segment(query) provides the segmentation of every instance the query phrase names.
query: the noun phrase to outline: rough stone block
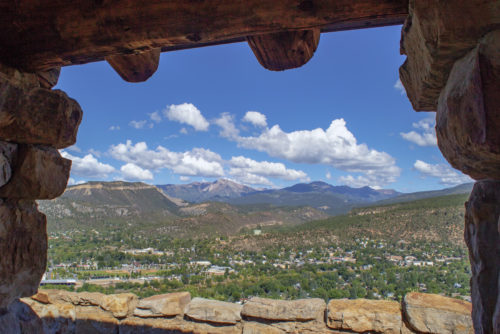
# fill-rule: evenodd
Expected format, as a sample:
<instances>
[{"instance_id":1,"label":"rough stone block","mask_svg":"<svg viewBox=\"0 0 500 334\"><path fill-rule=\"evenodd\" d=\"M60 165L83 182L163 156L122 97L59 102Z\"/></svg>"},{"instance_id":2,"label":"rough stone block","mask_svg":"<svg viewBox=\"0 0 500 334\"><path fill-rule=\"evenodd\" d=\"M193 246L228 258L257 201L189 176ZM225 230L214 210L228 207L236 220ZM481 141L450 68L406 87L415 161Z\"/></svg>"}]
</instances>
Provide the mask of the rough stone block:
<instances>
[{"instance_id":1,"label":"rough stone block","mask_svg":"<svg viewBox=\"0 0 500 334\"><path fill-rule=\"evenodd\" d=\"M400 304L394 301L358 299L353 300L343 299L334 299L329 301L328 306L328 312L327 323L328 327L338 330L347 330L360 333L365 332L378 332L390 334L399 334L403 325L402 320Z\"/></svg>"},{"instance_id":2,"label":"rough stone block","mask_svg":"<svg viewBox=\"0 0 500 334\"><path fill-rule=\"evenodd\" d=\"M435 111L437 107L438 97L446 82L453 64L475 46L480 38L487 33L500 27L500 2L496 0L470 1L446 0L409 0L409 15L402 29L401 52L407 55L407 59L400 69L400 77L414 109L418 111Z\"/></svg>"},{"instance_id":3,"label":"rough stone block","mask_svg":"<svg viewBox=\"0 0 500 334\"><path fill-rule=\"evenodd\" d=\"M157 317L170 316L183 315L185 308L191 300L191 296L189 292L177 292L173 293L152 296L141 300L140 300L137 307L134 311L134 316L145 317Z\"/></svg>"},{"instance_id":4,"label":"rough stone block","mask_svg":"<svg viewBox=\"0 0 500 334\"><path fill-rule=\"evenodd\" d=\"M222 324L235 324L241 321L241 305L227 302L206 299L196 297L187 306L185 313L189 318L199 321Z\"/></svg>"},{"instance_id":5,"label":"rough stone block","mask_svg":"<svg viewBox=\"0 0 500 334\"><path fill-rule=\"evenodd\" d=\"M77 131L82 118L82 111L78 103L59 90L51 90L39 87L38 76L34 74L26 74L0 66L0 140L29 144L42 144L62 148L72 145L76 142Z\"/></svg>"},{"instance_id":6,"label":"rough stone block","mask_svg":"<svg viewBox=\"0 0 500 334\"><path fill-rule=\"evenodd\" d=\"M325 300L317 298L296 300L289 301L268 299L264 298L254 297L244 304L241 314L247 317L278 321L305 321L319 319L323 319L326 308Z\"/></svg>"},{"instance_id":7,"label":"rough stone block","mask_svg":"<svg viewBox=\"0 0 500 334\"><path fill-rule=\"evenodd\" d=\"M499 289L498 285L500 268L500 235L499 231L500 215L500 181L477 181L466 204L465 227L465 240L469 250L469 257L471 264L472 275L471 279L472 319L474 326L474 331L479 334L496 333L500 332L500 316Z\"/></svg>"},{"instance_id":8,"label":"rough stone block","mask_svg":"<svg viewBox=\"0 0 500 334\"><path fill-rule=\"evenodd\" d=\"M411 328L420 333L464 334L473 334L471 315L471 304L461 300L446 297L438 295L419 293L414 292L406 295L403 301L403 308L406 319Z\"/></svg>"},{"instance_id":9,"label":"rough stone block","mask_svg":"<svg viewBox=\"0 0 500 334\"><path fill-rule=\"evenodd\" d=\"M71 161L62 157L56 149L49 147L30 145L19 145L17 152L14 156L12 177L8 183L0 188L0 198L35 199L52 199L58 197L64 192L69 178L71 166Z\"/></svg>"},{"instance_id":10,"label":"rough stone block","mask_svg":"<svg viewBox=\"0 0 500 334\"><path fill-rule=\"evenodd\" d=\"M241 324L233 325L217 325L213 324L192 322L176 318L172 319L158 318L141 318L131 317L121 321L119 330L121 334L152 334L175 333L217 334L241 334L242 332Z\"/></svg>"},{"instance_id":11,"label":"rough stone block","mask_svg":"<svg viewBox=\"0 0 500 334\"><path fill-rule=\"evenodd\" d=\"M46 217L42 213L38 212L36 202L30 201L0 200L0 255L0 301L0 309L5 308L16 298L30 296L35 293L46 267L47 248Z\"/></svg>"},{"instance_id":12,"label":"rough stone block","mask_svg":"<svg viewBox=\"0 0 500 334\"><path fill-rule=\"evenodd\" d=\"M484 179L489 178L500 179L500 116L500 29L485 36L476 48L469 52L466 56L455 63L445 87L440 96L437 114L436 129L439 147L445 157L451 165L476 179Z\"/></svg>"}]
</instances>

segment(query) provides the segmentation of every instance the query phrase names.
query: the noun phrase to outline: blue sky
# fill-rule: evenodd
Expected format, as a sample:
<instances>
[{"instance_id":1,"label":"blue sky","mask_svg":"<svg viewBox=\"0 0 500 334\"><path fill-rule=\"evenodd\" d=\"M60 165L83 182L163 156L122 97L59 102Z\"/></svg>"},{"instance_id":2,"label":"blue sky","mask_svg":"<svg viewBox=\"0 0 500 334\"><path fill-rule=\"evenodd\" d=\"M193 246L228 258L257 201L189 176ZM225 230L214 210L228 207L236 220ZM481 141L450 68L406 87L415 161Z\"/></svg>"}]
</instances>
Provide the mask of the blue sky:
<instances>
[{"instance_id":1,"label":"blue sky","mask_svg":"<svg viewBox=\"0 0 500 334\"><path fill-rule=\"evenodd\" d=\"M449 166L437 148L434 129L434 113L418 113L413 110L398 80L398 69L405 59L399 53L400 26L323 34L314 58L301 68L282 72L270 72L261 67L247 44L242 43L163 53L158 71L145 83L128 83L122 80L106 62L102 62L63 68L57 87L79 102L84 112L76 145L62 151L62 155L73 160L71 183L93 180L138 180L153 184L186 183L224 177L256 187L282 187L301 182L320 180L336 185L345 184L355 187L368 185L377 188L391 188L404 192L443 188L471 180Z\"/></svg>"}]
</instances>

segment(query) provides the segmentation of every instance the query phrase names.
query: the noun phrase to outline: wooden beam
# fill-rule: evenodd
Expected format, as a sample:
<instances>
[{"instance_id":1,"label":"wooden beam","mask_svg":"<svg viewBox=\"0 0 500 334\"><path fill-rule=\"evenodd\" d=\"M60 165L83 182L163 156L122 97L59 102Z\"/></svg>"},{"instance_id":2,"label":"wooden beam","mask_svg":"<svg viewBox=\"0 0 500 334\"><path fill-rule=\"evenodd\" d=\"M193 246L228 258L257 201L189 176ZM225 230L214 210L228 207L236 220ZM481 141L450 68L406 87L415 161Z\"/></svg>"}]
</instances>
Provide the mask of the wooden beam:
<instances>
[{"instance_id":1,"label":"wooden beam","mask_svg":"<svg viewBox=\"0 0 500 334\"><path fill-rule=\"evenodd\" d=\"M105 57L106 60L125 81L132 82L141 82L145 81L152 76L157 69L159 64L160 54L161 48L157 48L155 49L138 54L122 55L116 55Z\"/></svg>"},{"instance_id":2,"label":"wooden beam","mask_svg":"<svg viewBox=\"0 0 500 334\"><path fill-rule=\"evenodd\" d=\"M45 70L56 67L98 61L112 55L137 53L159 47L163 50L174 48L179 49L242 40L248 36L292 30L319 28L323 30L352 29L402 23L408 14L408 0L212 0L208 1L182 0L81 0L77 1L59 0L0 0L0 61L26 70Z\"/></svg>"},{"instance_id":3,"label":"wooden beam","mask_svg":"<svg viewBox=\"0 0 500 334\"><path fill-rule=\"evenodd\" d=\"M300 67L309 61L312 57L318 46L320 35L320 28L315 29L294 31L288 31L263 35L247 36L248 43L261 65L268 70L279 71Z\"/></svg>"}]
</instances>

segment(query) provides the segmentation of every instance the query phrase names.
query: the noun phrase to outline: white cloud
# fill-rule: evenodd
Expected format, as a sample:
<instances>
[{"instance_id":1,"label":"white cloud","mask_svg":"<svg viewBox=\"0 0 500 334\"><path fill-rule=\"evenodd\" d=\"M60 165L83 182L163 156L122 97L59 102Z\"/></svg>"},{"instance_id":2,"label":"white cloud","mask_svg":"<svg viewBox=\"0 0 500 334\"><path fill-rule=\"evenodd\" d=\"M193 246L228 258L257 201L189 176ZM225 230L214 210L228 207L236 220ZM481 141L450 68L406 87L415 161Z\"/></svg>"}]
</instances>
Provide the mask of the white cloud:
<instances>
[{"instance_id":1,"label":"white cloud","mask_svg":"<svg viewBox=\"0 0 500 334\"><path fill-rule=\"evenodd\" d=\"M458 171L445 164L430 164L420 160L416 160L414 164L414 168L421 173L423 177L432 177L439 178L441 184L448 185L456 185L473 181L469 176L465 175Z\"/></svg>"},{"instance_id":2,"label":"white cloud","mask_svg":"<svg viewBox=\"0 0 500 334\"><path fill-rule=\"evenodd\" d=\"M198 109L191 103L183 103L183 104L167 106L163 112L165 116L170 120L179 122L179 123L191 125L195 130L200 131L207 131L209 126L208 122Z\"/></svg>"},{"instance_id":3,"label":"white cloud","mask_svg":"<svg viewBox=\"0 0 500 334\"><path fill-rule=\"evenodd\" d=\"M180 181L185 182L189 181L191 178L187 176L181 176L179 177Z\"/></svg>"},{"instance_id":4,"label":"white cloud","mask_svg":"<svg viewBox=\"0 0 500 334\"><path fill-rule=\"evenodd\" d=\"M397 90L401 92L400 93L401 95L405 95L406 93L405 89L400 79L398 77L398 79L395 83L393 87Z\"/></svg>"},{"instance_id":5,"label":"white cloud","mask_svg":"<svg viewBox=\"0 0 500 334\"><path fill-rule=\"evenodd\" d=\"M160 123L162 119L161 116L161 114L157 111L154 112L149 114L151 120L157 123Z\"/></svg>"},{"instance_id":6,"label":"white cloud","mask_svg":"<svg viewBox=\"0 0 500 334\"><path fill-rule=\"evenodd\" d=\"M155 150L150 150L145 142L140 142L133 145L131 141L127 139L126 143L111 146L109 152L112 157L118 160L134 164L144 169L155 170L167 168L180 175L189 176L220 177L224 175L222 163L222 158L218 154L206 149L200 148L193 148L192 150L184 152L173 152L159 145Z\"/></svg>"},{"instance_id":7,"label":"white cloud","mask_svg":"<svg viewBox=\"0 0 500 334\"><path fill-rule=\"evenodd\" d=\"M326 177L329 181L332 177L331 173L329 172L331 171L327 171L325 177L326 175Z\"/></svg>"},{"instance_id":8,"label":"white cloud","mask_svg":"<svg viewBox=\"0 0 500 334\"><path fill-rule=\"evenodd\" d=\"M229 163L230 167L229 174L241 182L250 184L273 185L266 177L288 180L293 180L310 181L306 173L300 170L288 169L284 164L280 163L264 161L257 161L241 156L232 157Z\"/></svg>"},{"instance_id":9,"label":"white cloud","mask_svg":"<svg viewBox=\"0 0 500 334\"><path fill-rule=\"evenodd\" d=\"M222 113L220 117L213 122L220 127L221 127L220 136L231 139L236 139L239 135L239 131L236 127L234 123L234 117L228 113Z\"/></svg>"},{"instance_id":10,"label":"white cloud","mask_svg":"<svg viewBox=\"0 0 500 334\"><path fill-rule=\"evenodd\" d=\"M184 127L182 128L178 131L182 134L187 134L188 132L186 128Z\"/></svg>"},{"instance_id":11,"label":"white cloud","mask_svg":"<svg viewBox=\"0 0 500 334\"><path fill-rule=\"evenodd\" d=\"M111 131L115 131L120 130L120 126L116 125L117 126L113 125L109 127L110 132Z\"/></svg>"},{"instance_id":12,"label":"white cloud","mask_svg":"<svg viewBox=\"0 0 500 334\"><path fill-rule=\"evenodd\" d=\"M251 123L256 126L262 127L266 127L267 125L266 116L263 114L259 112L255 111L248 111L243 118L243 121Z\"/></svg>"},{"instance_id":13,"label":"white cloud","mask_svg":"<svg viewBox=\"0 0 500 334\"><path fill-rule=\"evenodd\" d=\"M420 146L437 146L437 140L435 131L434 127L435 127L435 117L429 117L424 119L423 119L416 123L413 123L412 126L416 129L420 131L420 133L416 131L412 131L405 133L401 132L400 134L404 139L414 143Z\"/></svg>"},{"instance_id":14,"label":"white cloud","mask_svg":"<svg viewBox=\"0 0 500 334\"><path fill-rule=\"evenodd\" d=\"M81 180L77 181L73 178L70 177L68 181L68 186L77 185L85 183L86 181Z\"/></svg>"},{"instance_id":15,"label":"white cloud","mask_svg":"<svg viewBox=\"0 0 500 334\"><path fill-rule=\"evenodd\" d=\"M110 165L99 162L92 154L87 154L82 158L74 156L68 153L69 152L62 151L61 154L64 158L72 160L72 166L71 171L74 175L86 177L97 178L105 178L111 173L115 172L115 168Z\"/></svg>"},{"instance_id":16,"label":"white cloud","mask_svg":"<svg viewBox=\"0 0 500 334\"><path fill-rule=\"evenodd\" d=\"M120 168L121 174L122 172L122 177L126 180L151 180L153 179L153 175L150 171L146 169L142 169L142 168L132 163L127 163Z\"/></svg>"},{"instance_id":17,"label":"white cloud","mask_svg":"<svg viewBox=\"0 0 500 334\"><path fill-rule=\"evenodd\" d=\"M309 130L301 130L288 133L283 131L278 125L266 129L257 137L233 137L232 139L237 141L240 146L265 152L271 156L288 160L296 163L323 164L329 165L344 171L364 174L369 186L380 186L394 182L400 174L400 168L396 166L394 158L387 153L368 148L366 144L358 144L356 138L347 128L344 119L337 119L332 121L328 129L324 130L320 128Z\"/></svg>"},{"instance_id":18,"label":"white cloud","mask_svg":"<svg viewBox=\"0 0 500 334\"><path fill-rule=\"evenodd\" d=\"M68 147L67 146L66 150L75 152L80 153L83 151L78 147L75 145L73 145Z\"/></svg>"},{"instance_id":19,"label":"white cloud","mask_svg":"<svg viewBox=\"0 0 500 334\"><path fill-rule=\"evenodd\" d=\"M137 121L133 120L129 122L129 124L130 126L135 128L136 129L143 129L147 122L147 120L145 120Z\"/></svg>"}]
</instances>

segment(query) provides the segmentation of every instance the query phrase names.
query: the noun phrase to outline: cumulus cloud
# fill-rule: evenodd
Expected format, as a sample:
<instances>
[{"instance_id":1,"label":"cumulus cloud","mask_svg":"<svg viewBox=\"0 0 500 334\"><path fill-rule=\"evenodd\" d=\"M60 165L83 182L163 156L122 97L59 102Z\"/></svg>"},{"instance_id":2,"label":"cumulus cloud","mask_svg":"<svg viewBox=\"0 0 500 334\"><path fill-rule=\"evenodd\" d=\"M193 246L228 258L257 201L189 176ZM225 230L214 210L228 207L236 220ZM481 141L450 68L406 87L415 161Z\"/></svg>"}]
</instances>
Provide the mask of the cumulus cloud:
<instances>
[{"instance_id":1,"label":"cumulus cloud","mask_svg":"<svg viewBox=\"0 0 500 334\"><path fill-rule=\"evenodd\" d=\"M229 174L241 182L249 184L272 185L272 182L267 179L268 177L273 178L287 180L293 180L310 181L306 173L300 170L288 169L284 164L280 163L264 161L256 161L252 159L241 156L236 157L232 157L229 163L230 167Z\"/></svg>"},{"instance_id":2,"label":"cumulus cloud","mask_svg":"<svg viewBox=\"0 0 500 334\"><path fill-rule=\"evenodd\" d=\"M200 131L207 131L209 127L209 123L201 113L199 109L191 103L183 103L183 104L167 106L163 113L169 120L174 121L192 126L195 130Z\"/></svg>"},{"instance_id":3,"label":"cumulus cloud","mask_svg":"<svg viewBox=\"0 0 500 334\"><path fill-rule=\"evenodd\" d=\"M115 131L120 130L120 126L116 125L117 126L113 125L109 127L110 132L111 131Z\"/></svg>"},{"instance_id":4,"label":"cumulus cloud","mask_svg":"<svg viewBox=\"0 0 500 334\"><path fill-rule=\"evenodd\" d=\"M153 175L149 170L141 168L133 163L127 163L120 168L121 174L122 172L122 177L126 180L151 180L153 179Z\"/></svg>"},{"instance_id":5,"label":"cumulus cloud","mask_svg":"<svg viewBox=\"0 0 500 334\"><path fill-rule=\"evenodd\" d=\"M186 176L181 176L179 177L180 181L185 182L189 181L190 179L190 177Z\"/></svg>"},{"instance_id":6,"label":"cumulus cloud","mask_svg":"<svg viewBox=\"0 0 500 334\"><path fill-rule=\"evenodd\" d=\"M221 128L220 135L220 136L231 139L236 139L239 135L239 131L236 127L234 123L234 118L231 114L227 113L222 113L219 118L213 122Z\"/></svg>"},{"instance_id":7,"label":"cumulus cloud","mask_svg":"<svg viewBox=\"0 0 500 334\"><path fill-rule=\"evenodd\" d=\"M329 181L332 177L332 176L330 172L331 171L327 171L325 176Z\"/></svg>"},{"instance_id":8,"label":"cumulus cloud","mask_svg":"<svg viewBox=\"0 0 500 334\"><path fill-rule=\"evenodd\" d=\"M133 120L129 122L129 124L130 126L136 129L143 129L145 126L147 122L147 120L145 120L137 121Z\"/></svg>"},{"instance_id":9,"label":"cumulus cloud","mask_svg":"<svg viewBox=\"0 0 500 334\"><path fill-rule=\"evenodd\" d=\"M73 178L70 177L68 181L68 186L77 185L85 183L86 181L81 180L77 181Z\"/></svg>"},{"instance_id":10,"label":"cumulus cloud","mask_svg":"<svg viewBox=\"0 0 500 334\"><path fill-rule=\"evenodd\" d=\"M362 173L365 177L358 182L367 181L365 185L380 186L394 182L400 174L400 168L396 166L394 158L387 153L368 148L366 144L358 144L356 139L346 126L346 122L342 119L337 119L332 121L329 127L325 130L319 128L311 130L304 130L289 132L285 132L277 125L266 129L258 136L243 137L239 136L233 137L241 147L265 152L271 156L288 160L296 163L319 164L326 164L341 170L353 173Z\"/></svg>"},{"instance_id":11,"label":"cumulus cloud","mask_svg":"<svg viewBox=\"0 0 500 334\"><path fill-rule=\"evenodd\" d=\"M443 164L430 164L420 160L416 160L414 164L414 168L421 173L422 177L434 177L440 179L439 183L446 185L456 185L474 181L468 176L463 174L447 165Z\"/></svg>"},{"instance_id":12,"label":"cumulus cloud","mask_svg":"<svg viewBox=\"0 0 500 334\"><path fill-rule=\"evenodd\" d=\"M201 148L193 148L192 150L184 152L174 152L160 146L153 150L149 149L145 142L140 142L133 144L129 139L126 142L111 146L109 152L112 157L118 160L134 164L144 169L155 170L167 168L180 175L189 176L219 177L224 175L222 159L218 154L209 150Z\"/></svg>"},{"instance_id":13,"label":"cumulus cloud","mask_svg":"<svg viewBox=\"0 0 500 334\"><path fill-rule=\"evenodd\" d=\"M435 120L433 117L429 117L411 125L418 131L412 131L405 133L399 133L404 139L414 143L420 146L437 146L437 139L434 127L435 127Z\"/></svg>"},{"instance_id":14,"label":"cumulus cloud","mask_svg":"<svg viewBox=\"0 0 500 334\"><path fill-rule=\"evenodd\" d=\"M92 154L87 154L82 158L74 156L69 153L65 151L62 151L61 154L64 158L72 160L72 166L71 171L74 175L93 178L107 178L109 174L115 172L115 168L113 166L99 162Z\"/></svg>"},{"instance_id":15,"label":"cumulus cloud","mask_svg":"<svg viewBox=\"0 0 500 334\"><path fill-rule=\"evenodd\" d=\"M73 145L68 147L67 146L66 150L75 152L80 153L83 151L78 147L79 146Z\"/></svg>"},{"instance_id":16,"label":"cumulus cloud","mask_svg":"<svg viewBox=\"0 0 500 334\"><path fill-rule=\"evenodd\" d=\"M162 119L160 113L157 111L154 112L149 114L151 120L157 123L160 123Z\"/></svg>"},{"instance_id":17,"label":"cumulus cloud","mask_svg":"<svg viewBox=\"0 0 500 334\"><path fill-rule=\"evenodd\" d=\"M405 89L400 79L398 77L398 79L395 83L393 87L397 90L401 92L400 93L401 95L405 95L406 93Z\"/></svg>"},{"instance_id":18,"label":"cumulus cloud","mask_svg":"<svg viewBox=\"0 0 500 334\"><path fill-rule=\"evenodd\" d=\"M243 121L248 122L256 126L262 127L266 127L267 126L267 122L266 117L265 115L259 112L255 111L248 111L243 118Z\"/></svg>"}]
</instances>

